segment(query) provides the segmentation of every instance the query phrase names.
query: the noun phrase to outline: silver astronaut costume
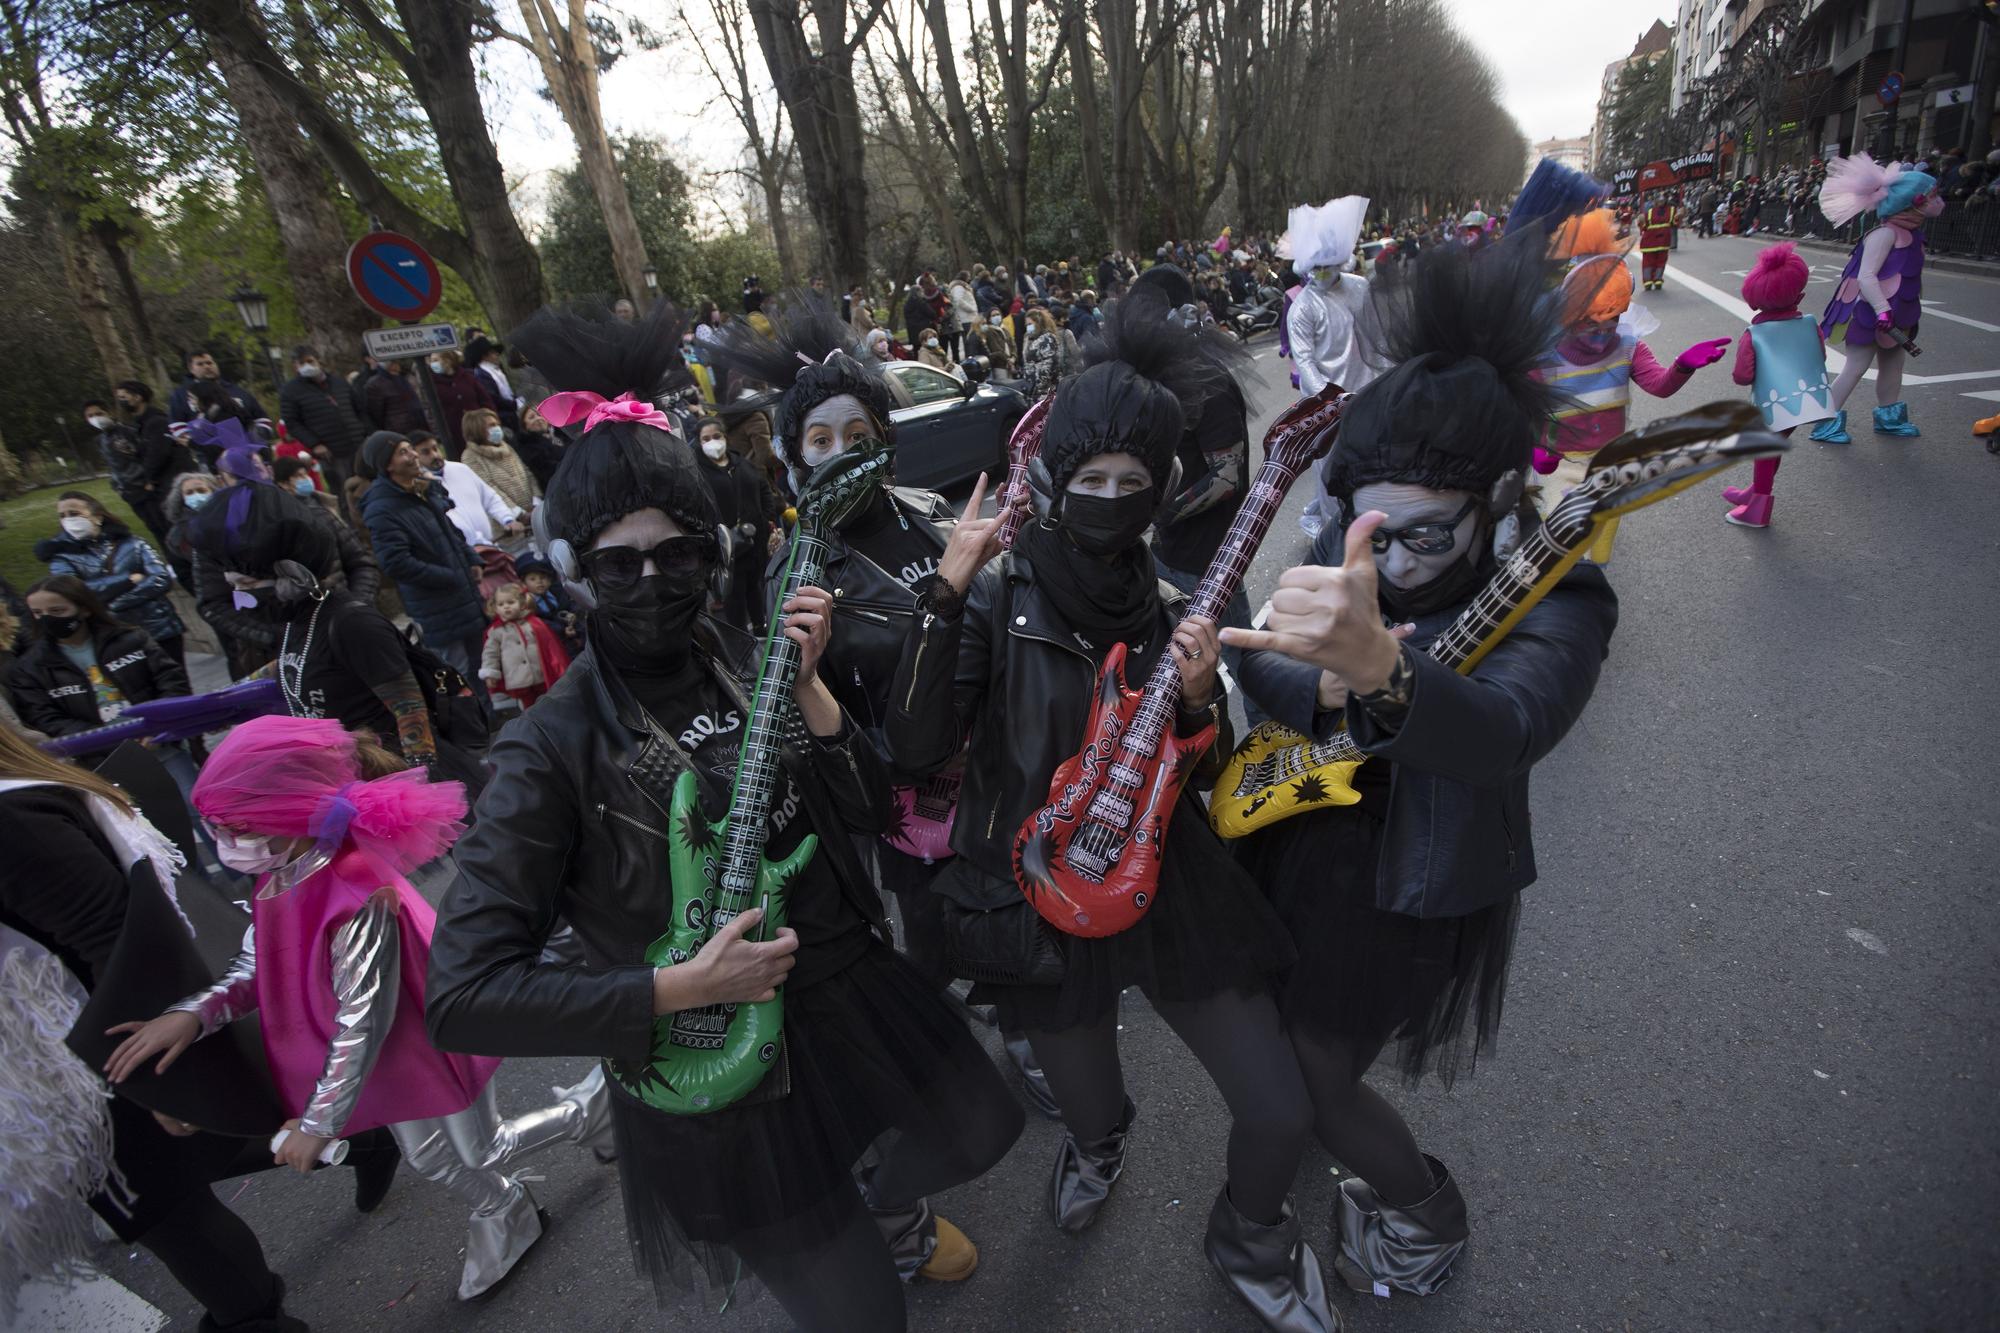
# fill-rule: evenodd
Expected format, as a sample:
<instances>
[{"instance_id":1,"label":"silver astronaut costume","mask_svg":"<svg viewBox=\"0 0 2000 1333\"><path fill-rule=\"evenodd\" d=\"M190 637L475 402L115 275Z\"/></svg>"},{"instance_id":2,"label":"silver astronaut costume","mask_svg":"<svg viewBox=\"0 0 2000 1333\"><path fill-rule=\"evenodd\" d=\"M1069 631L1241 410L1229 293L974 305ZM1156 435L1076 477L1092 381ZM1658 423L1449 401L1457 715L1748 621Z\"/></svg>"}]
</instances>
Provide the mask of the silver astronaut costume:
<instances>
[{"instance_id":1,"label":"silver astronaut costume","mask_svg":"<svg viewBox=\"0 0 2000 1333\"><path fill-rule=\"evenodd\" d=\"M387 1127L412 1171L447 1188L471 1209L458 1298L471 1299L495 1286L542 1235L543 1223L531 1192L507 1170L519 1158L544 1147L564 1142L609 1150L611 1132L607 1097L601 1065L573 1087L553 1089L554 1104L502 1120L491 1081L467 1108L449 1115L392 1124ZM390 900L377 896L333 935L329 973L336 1000L335 1031L324 1071L300 1116L300 1131L316 1137L340 1138L394 1020L401 968L398 930ZM254 929L246 929L241 949L215 985L170 1007L197 1015L203 1037L256 1010ZM332 854L318 847L271 875L262 895L284 893L327 866Z\"/></svg>"}]
</instances>

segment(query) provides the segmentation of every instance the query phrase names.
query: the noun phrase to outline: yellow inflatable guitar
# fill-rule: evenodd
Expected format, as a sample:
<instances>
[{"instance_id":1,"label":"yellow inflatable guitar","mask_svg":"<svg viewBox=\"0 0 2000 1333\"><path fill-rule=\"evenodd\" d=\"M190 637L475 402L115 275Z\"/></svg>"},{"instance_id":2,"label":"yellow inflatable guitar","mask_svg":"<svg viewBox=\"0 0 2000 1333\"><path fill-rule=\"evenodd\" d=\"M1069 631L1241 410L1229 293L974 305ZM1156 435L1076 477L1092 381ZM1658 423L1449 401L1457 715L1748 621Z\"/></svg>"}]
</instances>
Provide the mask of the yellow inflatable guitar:
<instances>
[{"instance_id":1,"label":"yellow inflatable guitar","mask_svg":"<svg viewBox=\"0 0 2000 1333\"><path fill-rule=\"evenodd\" d=\"M1584 555L1601 533L1623 515L1683 491L1742 461L1779 455L1789 447L1783 438L1763 430L1761 412L1746 402L1712 404L1633 430L1596 453L1588 478L1555 505L1541 527L1508 558L1487 585L1428 650L1433 658L1466 675ZM1318 742L1273 721L1254 728L1234 752L1211 797L1210 822L1219 836L1235 839L1302 811L1359 801L1350 778L1366 757L1344 729Z\"/></svg>"}]
</instances>

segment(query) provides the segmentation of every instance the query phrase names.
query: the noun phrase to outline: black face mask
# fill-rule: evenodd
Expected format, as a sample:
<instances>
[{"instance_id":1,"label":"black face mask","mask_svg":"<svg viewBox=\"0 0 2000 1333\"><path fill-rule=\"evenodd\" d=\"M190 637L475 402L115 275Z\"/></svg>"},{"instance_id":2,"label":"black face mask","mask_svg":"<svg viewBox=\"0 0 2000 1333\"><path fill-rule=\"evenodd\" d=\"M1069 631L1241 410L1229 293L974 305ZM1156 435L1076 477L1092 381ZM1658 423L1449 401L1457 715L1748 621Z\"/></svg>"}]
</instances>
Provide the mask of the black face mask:
<instances>
[{"instance_id":1,"label":"black face mask","mask_svg":"<svg viewBox=\"0 0 2000 1333\"><path fill-rule=\"evenodd\" d=\"M633 586L616 590L593 586L598 606L594 616L611 659L621 667L651 671L670 671L685 662L690 652L692 624L707 602L708 580L656 574L643 576Z\"/></svg>"},{"instance_id":2,"label":"black face mask","mask_svg":"<svg viewBox=\"0 0 2000 1333\"><path fill-rule=\"evenodd\" d=\"M1385 614L1400 623L1446 608L1466 599L1491 578L1492 566L1490 558L1464 558L1430 581L1411 588L1399 588L1378 576L1378 601ZM1489 538L1482 525L1475 539L1481 551L1490 550Z\"/></svg>"},{"instance_id":3,"label":"black face mask","mask_svg":"<svg viewBox=\"0 0 2000 1333\"><path fill-rule=\"evenodd\" d=\"M1110 498L1071 493L1064 493L1058 524L1061 531L1084 553L1096 556L1113 555L1128 548L1140 540L1151 525L1155 511L1156 491L1150 488Z\"/></svg>"},{"instance_id":4,"label":"black face mask","mask_svg":"<svg viewBox=\"0 0 2000 1333\"><path fill-rule=\"evenodd\" d=\"M82 623L82 617L73 615L67 616L42 615L37 617L37 624L44 635L52 641L64 640L76 633Z\"/></svg>"}]
</instances>

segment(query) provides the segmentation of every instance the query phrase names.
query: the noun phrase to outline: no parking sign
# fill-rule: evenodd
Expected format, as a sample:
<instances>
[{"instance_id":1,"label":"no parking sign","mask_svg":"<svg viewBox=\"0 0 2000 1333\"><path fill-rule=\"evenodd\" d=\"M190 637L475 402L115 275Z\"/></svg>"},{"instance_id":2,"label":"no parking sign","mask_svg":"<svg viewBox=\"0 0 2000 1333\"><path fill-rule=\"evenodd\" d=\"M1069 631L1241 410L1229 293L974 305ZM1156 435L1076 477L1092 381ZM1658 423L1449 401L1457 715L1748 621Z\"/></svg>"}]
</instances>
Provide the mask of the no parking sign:
<instances>
[{"instance_id":1,"label":"no parking sign","mask_svg":"<svg viewBox=\"0 0 2000 1333\"><path fill-rule=\"evenodd\" d=\"M364 236L349 249L346 262L347 274L354 290L365 305L383 317L406 322L416 322L433 311L441 299L442 285L438 268L429 253L416 241L395 232L379 231Z\"/></svg>"}]
</instances>

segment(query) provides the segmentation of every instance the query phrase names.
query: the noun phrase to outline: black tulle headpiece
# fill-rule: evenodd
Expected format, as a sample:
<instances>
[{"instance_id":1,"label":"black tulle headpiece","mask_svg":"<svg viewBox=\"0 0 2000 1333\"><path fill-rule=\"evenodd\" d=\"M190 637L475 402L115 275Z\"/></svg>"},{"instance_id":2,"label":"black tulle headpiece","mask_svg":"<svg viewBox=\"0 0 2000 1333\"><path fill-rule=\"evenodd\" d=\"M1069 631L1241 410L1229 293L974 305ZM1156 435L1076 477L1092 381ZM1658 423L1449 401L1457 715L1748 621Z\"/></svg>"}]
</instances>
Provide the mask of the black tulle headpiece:
<instances>
[{"instance_id":1,"label":"black tulle headpiece","mask_svg":"<svg viewBox=\"0 0 2000 1333\"><path fill-rule=\"evenodd\" d=\"M573 438L547 488L540 522L551 536L565 540L581 552L611 523L640 509L659 508L687 532L711 532L719 521L714 502L690 451L661 417L653 422L608 418L586 428L580 420L564 432ZM559 393L582 393L612 400L624 395L649 403L688 380L679 350L683 319L672 305L662 300L634 322L619 321L604 304L542 309L509 334L507 339Z\"/></svg>"},{"instance_id":2,"label":"black tulle headpiece","mask_svg":"<svg viewBox=\"0 0 2000 1333\"><path fill-rule=\"evenodd\" d=\"M1101 335L1086 346L1087 369L1060 384L1050 405L1040 456L1057 491L1089 459L1103 453L1128 452L1144 461L1157 487L1164 487L1176 456L1185 422L1198 414L1208 399L1225 390L1236 368L1249 362L1243 346L1213 327L1189 322L1159 286L1138 282L1127 295L1107 306Z\"/></svg>"},{"instance_id":3,"label":"black tulle headpiece","mask_svg":"<svg viewBox=\"0 0 2000 1333\"><path fill-rule=\"evenodd\" d=\"M1377 329L1377 359L1393 367L1358 393L1349 406L1323 474L1328 490L1345 501L1361 486L1389 480L1486 495L1509 470L1525 471L1560 396L1530 373L1560 335L1562 308L1551 292L1561 265L1545 258L1546 237L1539 228L1527 228L1480 252L1454 245L1426 249L1397 279L1371 284L1366 325Z\"/></svg>"},{"instance_id":4,"label":"black tulle headpiece","mask_svg":"<svg viewBox=\"0 0 2000 1333\"><path fill-rule=\"evenodd\" d=\"M762 309L774 328L772 337L760 333L742 319L732 319L704 349L712 363L766 389L760 398L731 401L731 410L741 411L747 406L772 408L775 446L788 466L800 467L799 442L806 417L819 405L842 394L855 396L871 413L885 443L894 444L890 389L877 361L862 348L852 329L821 295L795 289Z\"/></svg>"}]
</instances>

